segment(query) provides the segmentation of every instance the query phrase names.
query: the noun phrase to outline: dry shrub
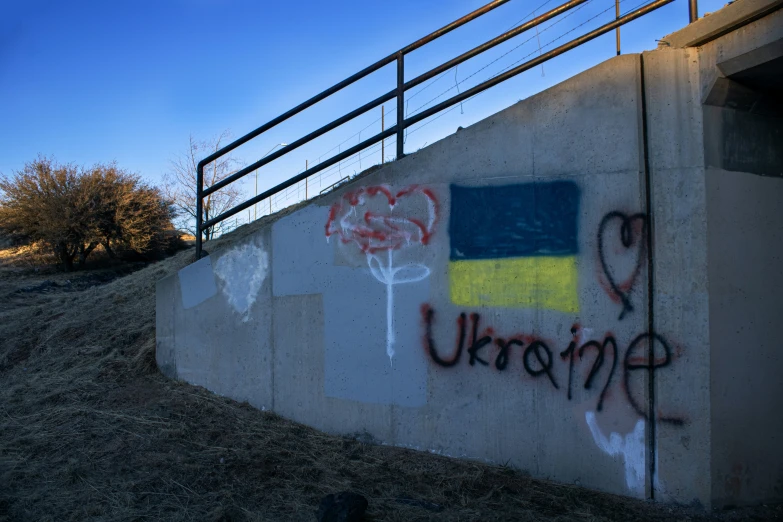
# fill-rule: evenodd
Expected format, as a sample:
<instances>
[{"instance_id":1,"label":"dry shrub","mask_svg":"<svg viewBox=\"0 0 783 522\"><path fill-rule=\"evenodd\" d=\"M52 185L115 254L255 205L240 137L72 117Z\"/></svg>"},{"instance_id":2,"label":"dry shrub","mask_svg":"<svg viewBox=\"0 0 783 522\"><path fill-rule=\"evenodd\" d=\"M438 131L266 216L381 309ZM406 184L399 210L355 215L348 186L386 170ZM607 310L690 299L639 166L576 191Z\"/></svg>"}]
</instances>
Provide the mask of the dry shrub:
<instances>
[{"instance_id":1,"label":"dry shrub","mask_svg":"<svg viewBox=\"0 0 783 522\"><path fill-rule=\"evenodd\" d=\"M46 245L66 270L73 270L75 261L82 268L90 254L101 245L110 257L114 257L117 248L143 255L166 248L165 230L170 229L174 211L173 206L163 198L158 189L145 185L138 176L119 169L115 164L97 165L87 169L70 165L59 165L51 159L40 157L9 178L0 178L0 228L5 236L17 241L26 240L31 243Z\"/></svg>"}]
</instances>

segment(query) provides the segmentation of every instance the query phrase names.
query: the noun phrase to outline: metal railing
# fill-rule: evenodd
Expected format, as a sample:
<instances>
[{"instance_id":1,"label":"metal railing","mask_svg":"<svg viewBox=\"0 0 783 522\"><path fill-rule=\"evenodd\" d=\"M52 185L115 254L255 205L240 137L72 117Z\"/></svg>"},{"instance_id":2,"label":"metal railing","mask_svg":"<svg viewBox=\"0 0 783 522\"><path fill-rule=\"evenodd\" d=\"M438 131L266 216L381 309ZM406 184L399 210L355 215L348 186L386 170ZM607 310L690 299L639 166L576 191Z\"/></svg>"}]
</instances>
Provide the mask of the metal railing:
<instances>
[{"instance_id":1,"label":"metal railing","mask_svg":"<svg viewBox=\"0 0 783 522\"><path fill-rule=\"evenodd\" d=\"M655 0L560 46L506 71L427 109L405 118L404 105L406 91L465 61L590 0L571 0L460 55L406 82L404 78L404 61L407 54L510 1L506 0L494 0L484 6L378 61L272 120L203 159L197 165L196 259L202 256L203 232L214 225L359 152L395 134L397 159L404 157L404 130L410 126L551 59L674 1L670 0ZM396 97L397 113L396 124L316 165L215 217L204 216L203 199L250 173L370 110ZM397 84L395 88L366 104L249 165L209 187L203 187L203 170L206 165L362 78L393 62L397 63ZM688 0L691 22L695 19L696 0Z\"/></svg>"}]
</instances>

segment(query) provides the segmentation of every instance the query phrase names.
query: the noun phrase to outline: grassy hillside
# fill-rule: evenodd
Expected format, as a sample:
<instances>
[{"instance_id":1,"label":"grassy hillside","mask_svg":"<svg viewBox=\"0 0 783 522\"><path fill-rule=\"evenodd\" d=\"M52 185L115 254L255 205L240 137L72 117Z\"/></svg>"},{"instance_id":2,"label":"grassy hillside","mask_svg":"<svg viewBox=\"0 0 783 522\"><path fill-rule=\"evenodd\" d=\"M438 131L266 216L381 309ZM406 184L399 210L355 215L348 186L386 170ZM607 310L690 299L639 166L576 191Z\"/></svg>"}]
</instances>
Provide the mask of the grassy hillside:
<instances>
[{"instance_id":1,"label":"grassy hillside","mask_svg":"<svg viewBox=\"0 0 783 522\"><path fill-rule=\"evenodd\" d=\"M192 249L124 275L130 269L65 274L18 265L15 250L0 250L0 521L133 520L194 520L198 521L311 520L322 496L345 489L359 492L369 499L368 520L701 520L781 517L781 511L770 508L729 512L710 517L698 511L658 506L562 485L532 480L513 470L460 461L417 452L362 443L353 438L334 437L214 395L206 390L163 378L155 366L155 282L191 262ZM221 241L228 242L253 230L245 226ZM221 246L218 242L208 245L211 251Z\"/></svg>"}]
</instances>

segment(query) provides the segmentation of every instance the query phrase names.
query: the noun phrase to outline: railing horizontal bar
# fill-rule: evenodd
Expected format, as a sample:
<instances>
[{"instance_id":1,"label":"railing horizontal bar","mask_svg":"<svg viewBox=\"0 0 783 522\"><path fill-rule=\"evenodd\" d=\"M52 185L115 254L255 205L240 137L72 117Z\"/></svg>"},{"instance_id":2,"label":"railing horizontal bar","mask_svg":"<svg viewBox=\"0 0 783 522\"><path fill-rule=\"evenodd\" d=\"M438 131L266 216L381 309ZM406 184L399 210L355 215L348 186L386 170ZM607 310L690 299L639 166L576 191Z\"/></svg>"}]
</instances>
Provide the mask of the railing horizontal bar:
<instances>
[{"instance_id":1,"label":"railing horizontal bar","mask_svg":"<svg viewBox=\"0 0 783 522\"><path fill-rule=\"evenodd\" d=\"M319 195L321 195L326 192L327 192L339 184L346 180L350 179L350 176L346 176L341 179L325 188L319 192Z\"/></svg>"},{"instance_id":2,"label":"railing horizontal bar","mask_svg":"<svg viewBox=\"0 0 783 522\"><path fill-rule=\"evenodd\" d=\"M430 108L412 116L404 121L404 127L406 128L437 113L517 75L589 41L650 12L674 1L675 0L657 0L649 4L623 16L563 45L480 84Z\"/></svg>"},{"instance_id":3,"label":"railing horizontal bar","mask_svg":"<svg viewBox=\"0 0 783 522\"><path fill-rule=\"evenodd\" d=\"M362 114L382 103L394 98L396 94L396 89L395 89L369 102L349 113L272 153L216 183L206 188L202 192L203 196L208 196L223 187L238 180L247 174L267 164L318 137L332 130Z\"/></svg>"},{"instance_id":4,"label":"railing horizontal bar","mask_svg":"<svg viewBox=\"0 0 783 522\"><path fill-rule=\"evenodd\" d=\"M396 133L396 125L364 141L297 175L260 194L241 204L203 223L199 228L200 232L228 218L281 191L330 166L367 148Z\"/></svg>"},{"instance_id":5,"label":"railing horizontal bar","mask_svg":"<svg viewBox=\"0 0 783 522\"><path fill-rule=\"evenodd\" d=\"M486 5L435 31L413 43L405 47L400 50L403 54L407 54L440 37L465 24L510 1L511 0L494 0Z\"/></svg>"},{"instance_id":6,"label":"railing horizontal bar","mask_svg":"<svg viewBox=\"0 0 783 522\"><path fill-rule=\"evenodd\" d=\"M392 54L344 80L286 112L238 139L205 158L198 163L201 165L205 165L211 162L286 120L304 110L364 77L386 65L396 60L396 54Z\"/></svg>"},{"instance_id":7,"label":"railing horizontal bar","mask_svg":"<svg viewBox=\"0 0 783 522\"><path fill-rule=\"evenodd\" d=\"M439 74L508 40L575 7L590 0L572 0L535 18L518 27L511 30L481 45L476 47L449 61L405 83L406 90L416 86Z\"/></svg>"}]
</instances>

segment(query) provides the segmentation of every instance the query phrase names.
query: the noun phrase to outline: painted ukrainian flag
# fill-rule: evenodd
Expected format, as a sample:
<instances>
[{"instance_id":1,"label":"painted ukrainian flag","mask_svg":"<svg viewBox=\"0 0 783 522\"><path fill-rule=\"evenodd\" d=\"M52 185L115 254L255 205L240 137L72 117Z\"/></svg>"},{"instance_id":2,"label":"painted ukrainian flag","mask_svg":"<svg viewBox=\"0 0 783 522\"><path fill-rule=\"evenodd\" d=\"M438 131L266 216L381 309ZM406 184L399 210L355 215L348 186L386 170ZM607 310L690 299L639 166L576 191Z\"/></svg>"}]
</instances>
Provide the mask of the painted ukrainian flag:
<instances>
[{"instance_id":1,"label":"painted ukrainian flag","mask_svg":"<svg viewBox=\"0 0 783 522\"><path fill-rule=\"evenodd\" d=\"M485 187L471 187L451 186L451 212L449 230L451 244L449 270L451 301L457 305L507 307L542 308L574 313L579 311L576 256L578 252L577 234L579 207L579 187L569 180Z\"/></svg>"}]
</instances>

